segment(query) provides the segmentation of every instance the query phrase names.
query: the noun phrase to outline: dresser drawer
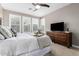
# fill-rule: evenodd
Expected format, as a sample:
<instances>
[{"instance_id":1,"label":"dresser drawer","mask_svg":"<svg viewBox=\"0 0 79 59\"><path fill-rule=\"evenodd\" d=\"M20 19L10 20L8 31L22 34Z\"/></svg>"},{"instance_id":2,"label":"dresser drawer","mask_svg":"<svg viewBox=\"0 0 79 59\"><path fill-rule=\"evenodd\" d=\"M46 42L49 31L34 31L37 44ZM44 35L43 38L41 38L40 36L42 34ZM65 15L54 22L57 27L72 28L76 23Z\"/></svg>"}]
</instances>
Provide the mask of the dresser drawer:
<instances>
[{"instance_id":1,"label":"dresser drawer","mask_svg":"<svg viewBox=\"0 0 79 59\"><path fill-rule=\"evenodd\" d=\"M67 41L67 38L63 37L54 37L55 40L59 40L65 42L63 41Z\"/></svg>"},{"instance_id":2,"label":"dresser drawer","mask_svg":"<svg viewBox=\"0 0 79 59\"><path fill-rule=\"evenodd\" d=\"M55 33L52 35L56 35L65 36L68 34L62 33Z\"/></svg>"},{"instance_id":3,"label":"dresser drawer","mask_svg":"<svg viewBox=\"0 0 79 59\"><path fill-rule=\"evenodd\" d=\"M59 37L60 38L61 37L66 38L68 37L64 35L60 36L62 35L53 35L55 37Z\"/></svg>"},{"instance_id":4,"label":"dresser drawer","mask_svg":"<svg viewBox=\"0 0 79 59\"><path fill-rule=\"evenodd\" d=\"M62 45L67 46L69 44L67 42L63 42L63 41L58 40L54 42Z\"/></svg>"}]
</instances>

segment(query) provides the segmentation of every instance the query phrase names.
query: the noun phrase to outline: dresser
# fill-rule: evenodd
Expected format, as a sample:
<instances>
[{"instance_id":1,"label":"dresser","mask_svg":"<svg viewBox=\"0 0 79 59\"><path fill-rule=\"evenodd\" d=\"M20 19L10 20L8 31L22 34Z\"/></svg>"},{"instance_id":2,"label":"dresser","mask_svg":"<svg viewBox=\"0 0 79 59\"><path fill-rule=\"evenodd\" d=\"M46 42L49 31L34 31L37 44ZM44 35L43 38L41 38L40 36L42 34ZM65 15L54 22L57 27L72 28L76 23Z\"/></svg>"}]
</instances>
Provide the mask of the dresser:
<instances>
[{"instance_id":1,"label":"dresser","mask_svg":"<svg viewBox=\"0 0 79 59\"><path fill-rule=\"evenodd\" d=\"M58 31L54 31L52 32L47 32L47 35L51 38L52 42L60 44L65 46L70 47L72 46L72 33L70 32L64 32L60 31L62 32Z\"/></svg>"}]
</instances>

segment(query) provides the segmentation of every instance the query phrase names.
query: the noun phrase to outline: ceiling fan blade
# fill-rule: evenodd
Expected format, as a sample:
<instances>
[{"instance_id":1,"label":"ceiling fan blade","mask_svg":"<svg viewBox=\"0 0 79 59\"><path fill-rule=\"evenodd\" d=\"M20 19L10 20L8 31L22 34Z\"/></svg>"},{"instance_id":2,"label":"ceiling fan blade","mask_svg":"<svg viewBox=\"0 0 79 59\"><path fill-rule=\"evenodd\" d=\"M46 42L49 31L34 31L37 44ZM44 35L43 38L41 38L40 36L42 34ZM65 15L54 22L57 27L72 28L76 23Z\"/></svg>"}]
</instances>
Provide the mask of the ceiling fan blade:
<instances>
[{"instance_id":1,"label":"ceiling fan blade","mask_svg":"<svg viewBox=\"0 0 79 59\"><path fill-rule=\"evenodd\" d=\"M49 5L45 4L39 4L40 6L49 7L51 7Z\"/></svg>"},{"instance_id":2,"label":"ceiling fan blade","mask_svg":"<svg viewBox=\"0 0 79 59\"><path fill-rule=\"evenodd\" d=\"M38 5L45 7L51 7L47 4L37 3L33 3L31 4L35 6Z\"/></svg>"},{"instance_id":3,"label":"ceiling fan blade","mask_svg":"<svg viewBox=\"0 0 79 59\"><path fill-rule=\"evenodd\" d=\"M36 6L38 4L36 3L32 3L32 5Z\"/></svg>"}]
</instances>

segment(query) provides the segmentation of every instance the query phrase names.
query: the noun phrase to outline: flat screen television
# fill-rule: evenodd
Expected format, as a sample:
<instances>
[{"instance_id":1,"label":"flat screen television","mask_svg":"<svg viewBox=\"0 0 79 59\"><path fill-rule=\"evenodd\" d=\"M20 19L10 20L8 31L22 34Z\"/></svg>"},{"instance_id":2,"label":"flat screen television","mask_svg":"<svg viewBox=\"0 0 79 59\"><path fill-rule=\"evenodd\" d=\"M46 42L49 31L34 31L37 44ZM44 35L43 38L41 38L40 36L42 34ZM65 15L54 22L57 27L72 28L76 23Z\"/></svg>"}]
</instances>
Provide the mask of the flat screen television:
<instances>
[{"instance_id":1,"label":"flat screen television","mask_svg":"<svg viewBox=\"0 0 79 59\"><path fill-rule=\"evenodd\" d=\"M51 31L64 31L64 22L58 22L60 23L55 23L51 24Z\"/></svg>"}]
</instances>

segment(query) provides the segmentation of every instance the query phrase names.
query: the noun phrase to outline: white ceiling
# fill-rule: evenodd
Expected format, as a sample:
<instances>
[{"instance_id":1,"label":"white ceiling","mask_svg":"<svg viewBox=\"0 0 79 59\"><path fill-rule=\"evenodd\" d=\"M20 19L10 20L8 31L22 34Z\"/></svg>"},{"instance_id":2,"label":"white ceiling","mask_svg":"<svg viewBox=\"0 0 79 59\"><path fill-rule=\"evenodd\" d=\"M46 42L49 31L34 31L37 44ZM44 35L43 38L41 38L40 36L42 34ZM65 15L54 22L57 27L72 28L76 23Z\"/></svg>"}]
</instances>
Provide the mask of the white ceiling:
<instances>
[{"instance_id":1,"label":"white ceiling","mask_svg":"<svg viewBox=\"0 0 79 59\"><path fill-rule=\"evenodd\" d=\"M1 3L2 7L5 9L18 12L27 14L32 15L38 17L42 17L50 13L55 11L56 10L65 6L69 5L69 3L45 3L51 6L49 8L43 7L42 7L38 10L34 12L33 10L35 9L35 6L32 5L32 3ZM32 10L29 10L29 8L32 8Z\"/></svg>"}]
</instances>

